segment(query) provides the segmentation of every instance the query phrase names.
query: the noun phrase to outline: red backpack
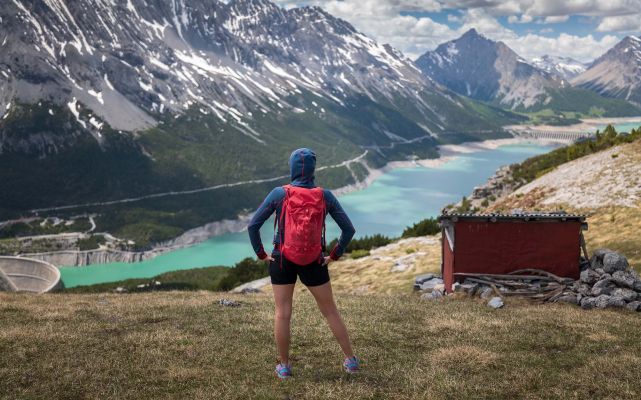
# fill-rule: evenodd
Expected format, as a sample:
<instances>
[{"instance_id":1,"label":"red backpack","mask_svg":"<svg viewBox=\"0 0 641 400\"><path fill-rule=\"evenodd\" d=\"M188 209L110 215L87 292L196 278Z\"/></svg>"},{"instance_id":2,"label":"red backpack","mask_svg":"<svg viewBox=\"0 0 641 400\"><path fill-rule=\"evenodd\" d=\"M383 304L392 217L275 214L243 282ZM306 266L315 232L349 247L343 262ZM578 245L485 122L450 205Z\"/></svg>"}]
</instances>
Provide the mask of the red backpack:
<instances>
[{"instance_id":1,"label":"red backpack","mask_svg":"<svg viewBox=\"0 0 641 400\"><path fill-rule=\"evenodd\" d=\"M325 205L323 189L318 187L310 189L288 185L283 186L286 193L282 206L279 226L282 227L284 218L284 239L281 232L280 249L281 255L296 264L304 266L318 260L321 254L325 231Z\"/></svg>"}]
</instances>

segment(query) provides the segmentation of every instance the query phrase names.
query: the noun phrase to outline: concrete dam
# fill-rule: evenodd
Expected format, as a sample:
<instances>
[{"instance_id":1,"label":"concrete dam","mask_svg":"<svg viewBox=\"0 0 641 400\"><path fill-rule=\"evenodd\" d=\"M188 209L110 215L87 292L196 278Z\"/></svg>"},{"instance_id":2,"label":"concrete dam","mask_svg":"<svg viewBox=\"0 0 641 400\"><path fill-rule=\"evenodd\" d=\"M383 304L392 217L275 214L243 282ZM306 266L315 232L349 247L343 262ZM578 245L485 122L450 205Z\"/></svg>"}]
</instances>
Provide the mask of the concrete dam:
<instances>
[{"instance_id":1,"label":"concrete dam","mask_svg":"<svg viewBox=\"0 0 641 400\"><path fill-rule=\"evenodd\" d=\"M20 292L44 293L62 287L61 275L59 269L52 264L42 261L28 258L16 257L0 256L0 291Z\"/></svg>"}]
</instances>

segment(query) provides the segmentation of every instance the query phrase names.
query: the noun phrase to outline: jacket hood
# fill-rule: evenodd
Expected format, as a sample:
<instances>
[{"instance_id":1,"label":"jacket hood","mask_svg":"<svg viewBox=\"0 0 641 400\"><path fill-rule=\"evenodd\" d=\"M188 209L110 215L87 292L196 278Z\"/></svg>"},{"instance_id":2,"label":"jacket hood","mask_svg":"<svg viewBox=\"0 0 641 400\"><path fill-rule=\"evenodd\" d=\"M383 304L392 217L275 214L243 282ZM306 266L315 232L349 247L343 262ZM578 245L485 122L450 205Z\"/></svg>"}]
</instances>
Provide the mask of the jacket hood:
<instances>
[{"instance_id":1,"label":"jacket hood","mask_svg":"<svg viewBox=\"0 0 641 400\"><path fill-rule=\"evenodd\" d=\"M289 162L291 177L291 183L296 186L309 187L314 187L314 177L316 162L316 155L311 149L305 148L300 148L291 153Z\"/></svg>"}]
</instances>

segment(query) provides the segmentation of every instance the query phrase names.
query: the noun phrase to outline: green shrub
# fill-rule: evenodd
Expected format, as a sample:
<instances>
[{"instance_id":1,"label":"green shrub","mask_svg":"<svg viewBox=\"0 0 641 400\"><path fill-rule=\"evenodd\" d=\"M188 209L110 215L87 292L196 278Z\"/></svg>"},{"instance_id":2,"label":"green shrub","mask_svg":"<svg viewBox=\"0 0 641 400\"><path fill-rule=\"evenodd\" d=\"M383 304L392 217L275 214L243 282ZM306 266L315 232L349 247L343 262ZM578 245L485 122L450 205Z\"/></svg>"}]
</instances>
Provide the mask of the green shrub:
<instances>
[{"instance_id":1,"label":"green shrub","mask_svg":"<svg viewBox=\"0 0 641 400\"><path fill-rule=\"evenodd\" d=\"M230 268L228 273L220 282L218 286L218 290L229 290L241 284L262 278L268 275L268 269L266 264L262 261L251 258L247 258L236 264L235 268Z\"/></svg>"},{"instance_id":2,"label":"green shrub","mask_svg":"<svg viewBox=\"0 0 641 400\"><path fill-rule=\"evenodd\" d=\"M106 242L105 238L101 235L92 235L85 239L80 239L76 242L80 251L98 249L100 244L104 244Z\"/></svg>"},{"instance_id":3,"label":"green shrub","mask_svg":"<svg viewBox=\"0 0 641 400\"><path fill-rule=\"evenodd\" d=\"M441 229L438 222L436 218L430 217L419 222L414 224L414 225L405 229L402 234L402 238L415 237L423 236L432 235L439 233Z\"/></svg>"},{"instance_id":4,"label":"green shrub","mask_svg":"<svg viewBox=\"0 0 641 400\"><path fill-rule=\"evenodd\" d=\"M361 250L355 250L350 253L350 257L353 259L356 259L371 255L369 250L359 249Z\"/></svg>"},{"instance_id":5,"label":"green shrub","mask_svg":"<svg viewBox=\"0 0 641 400\"><path fill-rule=\"evenodd\" d=\"M354 239L350 242L344 252L350 253L356 250L370 250L373 248L384 246L392 242L392 239L386 236L379 234L374 235L361 237L363 238ZM339 239L333 239L327 246L327 251L331 251L337 243Z\"/></svg>"}]
</instances>

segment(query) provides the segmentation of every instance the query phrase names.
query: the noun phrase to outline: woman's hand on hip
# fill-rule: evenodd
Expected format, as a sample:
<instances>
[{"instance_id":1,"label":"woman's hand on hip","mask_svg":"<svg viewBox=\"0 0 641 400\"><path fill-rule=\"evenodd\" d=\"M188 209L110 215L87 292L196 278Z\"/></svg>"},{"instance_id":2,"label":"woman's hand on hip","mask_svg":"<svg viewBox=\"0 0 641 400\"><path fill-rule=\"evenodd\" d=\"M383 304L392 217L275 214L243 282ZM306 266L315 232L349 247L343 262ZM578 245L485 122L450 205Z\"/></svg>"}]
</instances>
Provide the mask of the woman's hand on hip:
<instances>
[{"instance_id":1,"label":"woman's hand on hip","mask_svg":"<svg viewBox=\"0 0 641 400\"><path fill-rule=\"evenodd\" d=\"M335 261L328 256L325 256L323 262L322 266L323 265L328 265L332 262Z\"/></svg>"}]
</instances>

